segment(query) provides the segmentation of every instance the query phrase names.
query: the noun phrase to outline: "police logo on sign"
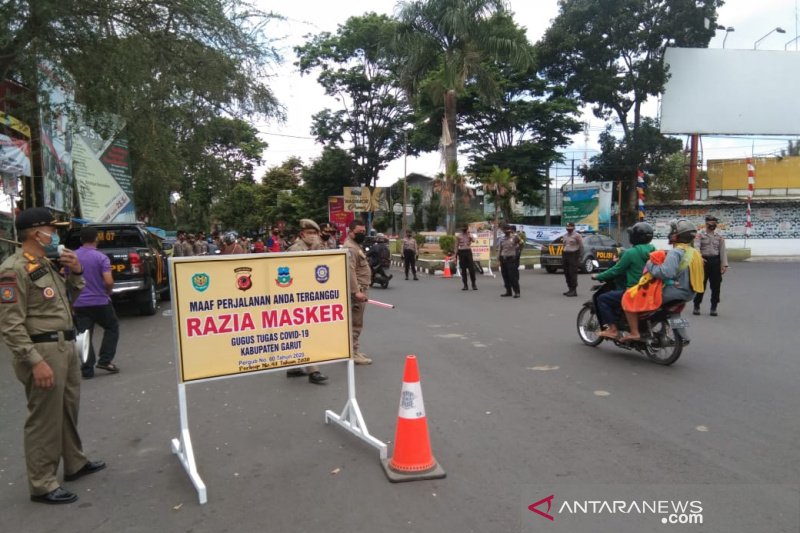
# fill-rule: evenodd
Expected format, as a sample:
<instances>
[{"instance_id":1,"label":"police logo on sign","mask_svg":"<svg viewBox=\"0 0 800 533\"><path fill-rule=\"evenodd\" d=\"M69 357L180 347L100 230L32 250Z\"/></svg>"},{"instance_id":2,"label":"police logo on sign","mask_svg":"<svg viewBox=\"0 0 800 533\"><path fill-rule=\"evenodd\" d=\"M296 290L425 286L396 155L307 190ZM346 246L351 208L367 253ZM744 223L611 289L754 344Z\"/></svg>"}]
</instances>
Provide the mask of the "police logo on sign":
<instances>
[{"instance_id":1,"label":"police logo on sign","mask_svg":"<svg viewBox=\"0 0 800 533\"><path fill-rule=\"evenodd\" d=\"M325 283L329 280L330 274L329 267L326 265L320 265L315 268L315 276L316 280L320 283Z\"/></svg>"},{"instance_id":2,"label":"police logo on sign","mask_svg":"<svg viewBox=\"0 0 800 533\"><path fill-rule=\"evenodd\" d=\"M252 281L251 277L252 269L249 267L239 267L234 270L236 278L236 284L238 289L244 291L249 290L252 286Z\"/></svg>"}]
</instances>

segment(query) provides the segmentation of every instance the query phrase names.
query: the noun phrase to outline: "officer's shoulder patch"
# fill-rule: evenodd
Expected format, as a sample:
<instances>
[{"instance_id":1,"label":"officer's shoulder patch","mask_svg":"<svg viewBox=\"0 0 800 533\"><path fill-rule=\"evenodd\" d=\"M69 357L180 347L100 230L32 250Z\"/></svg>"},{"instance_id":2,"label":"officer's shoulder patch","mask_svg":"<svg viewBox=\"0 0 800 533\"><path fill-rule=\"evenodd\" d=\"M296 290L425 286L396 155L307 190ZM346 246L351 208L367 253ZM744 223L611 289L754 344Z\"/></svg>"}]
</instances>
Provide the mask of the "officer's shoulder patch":
<instances>
[{"instance_id":1,"label":"officer's shoulder patch","mask_svg":"<svg viewBox=\"0 0 800 533\"><path fill-rule=\"evenodd\" d=\"M0 282L0 304L9 304L17 302L17 287L16 280L12 281L4 281Z\"/></svg>"}]
</instances>

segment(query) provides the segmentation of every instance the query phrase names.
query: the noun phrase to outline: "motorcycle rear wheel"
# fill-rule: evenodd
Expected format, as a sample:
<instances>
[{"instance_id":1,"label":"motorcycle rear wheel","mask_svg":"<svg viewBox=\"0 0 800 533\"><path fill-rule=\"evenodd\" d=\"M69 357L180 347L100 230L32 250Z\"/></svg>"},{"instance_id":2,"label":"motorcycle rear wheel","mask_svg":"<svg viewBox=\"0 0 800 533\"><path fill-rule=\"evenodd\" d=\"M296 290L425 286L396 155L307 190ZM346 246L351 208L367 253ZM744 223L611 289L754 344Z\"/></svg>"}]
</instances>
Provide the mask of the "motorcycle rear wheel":
<instances>
[{"instance_id":1,"label":"motorcycle rear wheel","mask_svg":"<svg viewBox=\"0 0 800 533\"><path fill-rule=\"evenodd\" d=\"M648 358L655 363L666 366L675 363L682 353L683 339L679 331L672 329L666 319L653 324L651 332L652 337L647 344L645 352Z\"/></svg>"},{"instance_id":2,"label":"motorcycle rear wheel","mask_svg":"<svg viewBox=\"0 0 800 533\"><path fill-rule=\"evenodd\" d=\"M584 306L579 312L577 316L577 326L578 334L582 342L589 346L598 346L603 340L598 334L600 330L600 324L597 316L592 308L588 306Z\"/></svg>"}]
</instances>

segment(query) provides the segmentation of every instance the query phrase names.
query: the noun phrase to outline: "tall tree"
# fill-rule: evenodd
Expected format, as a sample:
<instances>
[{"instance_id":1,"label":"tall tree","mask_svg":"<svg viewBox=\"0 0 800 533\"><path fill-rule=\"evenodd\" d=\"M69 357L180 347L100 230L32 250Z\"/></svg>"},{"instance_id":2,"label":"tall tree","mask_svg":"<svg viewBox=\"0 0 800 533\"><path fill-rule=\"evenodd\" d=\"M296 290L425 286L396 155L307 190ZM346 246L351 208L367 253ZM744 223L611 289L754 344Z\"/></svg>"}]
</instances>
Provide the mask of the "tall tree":
<instances>
[{"instance_id":1,"label":"tall tree","mask_svg":"<svg viewBox=\"0 0 800 533\"><path fill-rule=\"evenodd\" d=\"M352 156L345 149L326 147L319 158L313 161L302 173L303 188L308 207L307 216L319 222L328 220L328 197L342 194L344 187L355 186L354 167Z\"/></svg>"},{"instance_id":2,"label":"tall tree","mask_svg":"<svg viewBox=\"0 0 800 533\"><path fill-rule=\"evenodd\" d=\"M482 99L474 88L470 88L463 100L460 115L463 126L462 139L468 143L471 163L467 170L471 175L482 176L491 173L494 167L507 168L516 176L516 198L529 205L538 205L546 178L546 169L563 158L558 149L571 143L570 136L580 131L581 125L576 118L579 112L577 103L574 99L564 96L560 88L551 86L547 81L537 75L535 67L520 71L509 65L498 65L488 67L493 70L500 90L499 104L491 104Z\"/></svg>"},{"instance_id":3,"label":"tall tree","mask_svg":"<svg viewBox=\"0 0 800 533\"><path fill-rule=\"evenodd\" d=\"M718 8L724 3L719 0L559 0L559 13L538 45L538 56L550 78L561 82L567 90L578 95L584 103L593 105L596 117L607 119L613 115L624 130L625 144L631 144L635 132L642 124L642 104L650 97L662 93L668 74L662 58L667 46L690 47L705 47L714 34ZM625 176L628 190L627 215L632 218L635 209L635 171ZM710 21L709 29L704 26L704 18Z\"/></svg>"},{"instance_id":4,"label":"tall tree","mask_svg":"<svg viewBox=\"0 0 800 533\"><path fill-rule=\"evenodd\" d=\"M299 60L297 64L303 74L319 70L317 79L327 94L336 98L343 105L339 110L324 109L313 116L312 133L324 146L349 146L357 185L374 185L381 170L385 169L387 164L402 154L405 147L403 130L410 121L411 113L405 95L398 84L396 57L389 51L398 23L384 15L368 13L362 16L349 18L334 34L325 32L312 37L306 44L295 49Z\"/></svg>"},{"instance_id":5,"label":"tall tree","mask_svg":"<svg viewBox=\"0 0 800 533\"><path fill-rule=\"evenodd\" d=\"M588 181L626 181L631 174L636 175L638 168L651 175L661 175L665 163L670 156L681 150L682 144L679 139L666 137L660 133L657 121L646 116L638 129L628 137L616 138L609 127L600 135L599 142L602 151L590 160L590 168L580 170Z\"/></svg>"},{"instance_id":6,"label":"tall tree","mask_svg":"<svg viewBox=\"0 0 800 533\"><path fill-rule=\"evenodd\" d=\"M479 88L481 96L495 101L499 93L496 82L486 67L487 61L492 59L503 60L520 67L528 65L532 60L526 38L517 34L510 35L505 31L510 14L501 0L418 0L401 3L399 14L401 22L397 38L398 52L403 59L402 81L409 93L415 95L420 91L425 92L444 106L442 143L445 151L446 177L455 179L458 175L457 158L457 100L468 80ZM455 190L446 204L448 232L454 231ZM450 181L449 186L454 189L456 182Z\"/></svg>"},{"instance_id":7,"label":"tall tree","mask_svg":"<svg viewBox=\"0 0 800 533\"><path fill-rule=\"evenodd\" d=\"M516 183L518 178L512 174L510 170L506 168L501 169L495 165L490 172L482 177L481 180L486 196L491 200L495 208L494 221L494 229L497 230L499 223L499 214L502 209L504 215L504 219L508 224L512 219L512 214L511 203L515 195Z\"/></svg>"},{"instance_id":8,"label":"tall tree","mask_svg":"<svg viewBox=\"0 0 800 533\"><path fill-rule=\"evenodd\" d=\"M85 117L102 131L102 113L115 113L127 123L137 207L141 215L153 220L164 214L170 191L180 189L179 178L187 168L183 143L191 141L195 129L222 114L238 118L257 115L279 118L281 111L265 79L270 68L279 58L266 34L266 24L275 16L258 10L243 0L7 0L0 8L0 77L10 77L32 88L36 87L38 61L46 60L59 72L68 74L74 82L76 101L86 108Z\"/></svg>"}]
</instances>

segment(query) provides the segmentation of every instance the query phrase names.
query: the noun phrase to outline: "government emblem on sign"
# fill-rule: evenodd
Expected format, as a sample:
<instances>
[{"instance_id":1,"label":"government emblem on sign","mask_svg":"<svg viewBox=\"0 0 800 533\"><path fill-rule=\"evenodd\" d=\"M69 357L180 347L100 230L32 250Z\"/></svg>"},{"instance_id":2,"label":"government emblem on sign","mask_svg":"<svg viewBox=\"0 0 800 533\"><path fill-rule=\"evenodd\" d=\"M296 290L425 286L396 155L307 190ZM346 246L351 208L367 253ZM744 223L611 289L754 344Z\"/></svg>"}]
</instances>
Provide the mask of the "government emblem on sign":
<instances>
[{"instance_id":1,"label":"government emblem on sign","mask_svg":"<svg viewBox=\"0 0 800 533\"><path fill-rule=\"evenodd\" d=\"M315 276L316 280L320 283L326 283L329 279L330 273L328 265L320 265L315 268Z\"/></svg>"},{"instance_id":2,"label":"government emblem on sign","mask_svg":"<svg viewBox=\"0 0 800 533\"><path fill-rule=\"evenodd\" d=\"M276 281L277 286L284 288L291 286L293 280L291 276L289 267L278 267L278 275Z\"/></svg>"},{"instance_id":3,"label":"government emblem on sign","mask_svg":"<svg viewBox=\"0 0 800 533\"><path fill-rule=\"evenodd\" d=\"M234 270L236 279L236 285L239 290L245 291L249 290L252 286L252 280L251 278L252 268L248 267L239 267Z\"/></svg>"},{"instance_id":4,"label":"government emblem on sign","mask_svg":"<svg viewBox=\"0 0 800 533\"><path fill-rule=\"evenodd\" d=\"M192 276L191 281L193 288L199 292L203 292L209 288L210 282L210 278L208 274L204 273L197 273Z\"/></svg>"}]
</instances>

